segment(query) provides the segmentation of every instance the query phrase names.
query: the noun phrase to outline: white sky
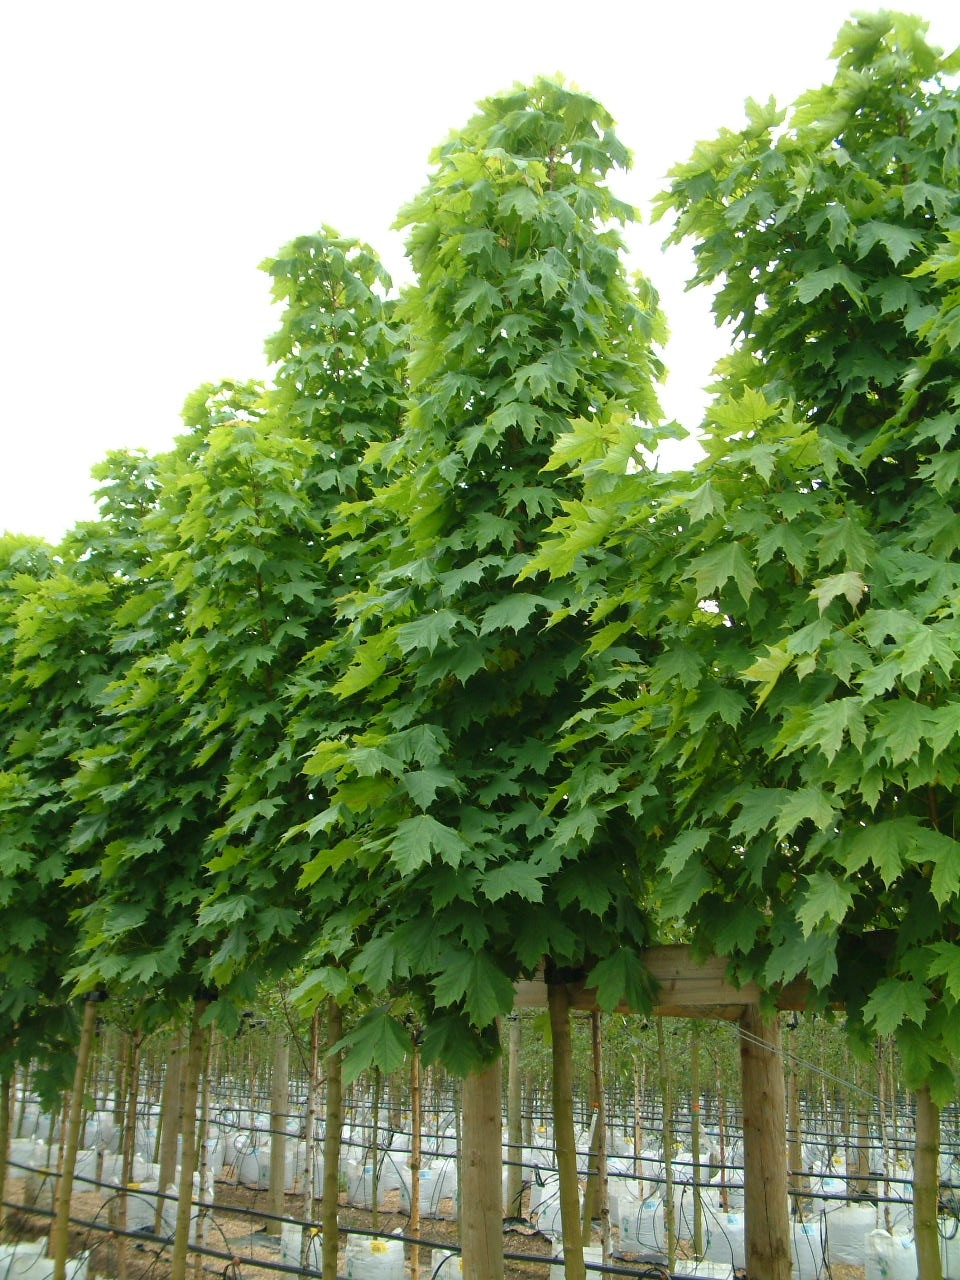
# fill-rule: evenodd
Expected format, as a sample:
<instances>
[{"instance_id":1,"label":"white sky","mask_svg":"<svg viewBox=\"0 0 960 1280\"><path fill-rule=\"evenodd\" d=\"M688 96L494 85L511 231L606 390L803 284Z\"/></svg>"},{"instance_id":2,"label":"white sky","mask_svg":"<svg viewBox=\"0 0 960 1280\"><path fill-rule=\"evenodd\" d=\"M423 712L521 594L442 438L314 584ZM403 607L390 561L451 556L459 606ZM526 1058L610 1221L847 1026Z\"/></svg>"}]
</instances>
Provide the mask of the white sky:
<instances>
[{"instance_id":1,"label":"white sky","mask_svg":"<svg viewBox=\"0 0 960 1280\"><path fill-rule=\"evenodd\" d=\"M429 151L469 117L477 99L538 75L560 73L605 103L636 160L617 192L645 209L671 165L687 158L695 141L742 123L744 98L774 95L783 106L831 75L826 55L850 11L882 6L838 0L607 0L574 4L561 0L400 0L334 4L323 0L8 0L0 9L0 528L58 539L71 524L92 514L90 468L112 448L166 449L181 428L179 412L186 395L204 380L268 376L261 347L279 321L258 263L290 239L326 224L370 242L396 276L403 273L402 240L389 229L398 208L423 185ZM703 401L700 390L720 349L705 298L684 294L685 256L660 254L660 226L633 235L634 260L660 289L673 334L666 358L671 374L663 399L668 412L693 427ZM903 1L930 21L930 38L950 50L960 42L958 0Z\"/></svg>"}]
</instances>

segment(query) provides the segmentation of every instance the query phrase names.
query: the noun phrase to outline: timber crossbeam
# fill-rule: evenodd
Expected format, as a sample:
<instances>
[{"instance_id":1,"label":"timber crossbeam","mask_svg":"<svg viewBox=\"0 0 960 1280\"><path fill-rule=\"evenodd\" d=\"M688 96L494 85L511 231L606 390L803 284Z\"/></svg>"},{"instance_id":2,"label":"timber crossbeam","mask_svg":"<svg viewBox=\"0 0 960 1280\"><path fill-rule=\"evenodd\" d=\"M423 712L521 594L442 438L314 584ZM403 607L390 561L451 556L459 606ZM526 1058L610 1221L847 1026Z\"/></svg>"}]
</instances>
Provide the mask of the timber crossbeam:
<instances>
[{"instance_id":1,"label":"timber crossbeam","mask_svg":"<svg viewBox=\"0 0 960 1280\"><path fill-rule=\"evenodd\" d=\"M726 975L727 960L719 957L696 960L689 946L672 945L647 949L639 956L648 973L653 999L652 1010L634 1010L625 1005L617 1009L617 1013L648 1012L653 1016L672 1016L703 1019L740 1020L746 1006L757 1005L761 999L761 990L754 982L738 986ZM765 994L773 997L776 1008L783 1010L803 1010L808 1002L809 984L801 978ZM547 1004L547 985L542 976L516 983L515 1009L545 1008ZM582 981L566 983L571 1010L589 1011L597 1008L596 992Z\"/></svg>"}]
</instances>

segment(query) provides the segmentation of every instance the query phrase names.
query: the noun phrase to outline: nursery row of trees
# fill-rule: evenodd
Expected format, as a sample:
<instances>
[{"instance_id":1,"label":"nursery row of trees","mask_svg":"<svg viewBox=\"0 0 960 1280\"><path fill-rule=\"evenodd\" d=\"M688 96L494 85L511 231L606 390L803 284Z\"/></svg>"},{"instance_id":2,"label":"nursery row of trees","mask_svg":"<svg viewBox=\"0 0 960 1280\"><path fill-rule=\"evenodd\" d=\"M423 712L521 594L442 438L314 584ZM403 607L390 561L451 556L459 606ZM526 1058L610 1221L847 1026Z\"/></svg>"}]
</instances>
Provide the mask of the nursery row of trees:
<instances>
[{"instance_id":1,"label":"nursery row of trees","mask_svg":"<svg viewBox=\"0 0 960 1280\"><path fill-rule=\"evenodd\" d=\"M957 515L960 275L960 62L930 47L921 21L887 12L850 21L837 38L835 79L784 111L748 101L746 127L722 132L674 170L658 203L672 241L693 240L697 284L710 285L733 346L718 368L702 439L706 457L688 472L660 472L650 460L659 442L683 429L662 422L657 399L665 325L652 284L626 269L622 231L637 215L612 193L609 175L630 160L601 104L552 79L492 98L434 154L428 185L400 214L416 281L398 297L372 249L327 230L296 240L264 264L284 311L267 350L277 369L271 388L230 382L202 387L185 404L185 432L166 456L112 453L97 471L100 519L74 528L58 548L10 535L0 545L0 934L0 1076L31 1060L56 1070L73 1039L69 996L86 994L89 1031L98 993L121 994L149 1026L192 1004L195 1047L209 1022L229 1027L263 982L297 969L304 1008L330 1000L332 1041L341 1041L341 1009L366 1010L348 1030L349 1070L396 1067L417 1036L423 1056L477 1079L498 1054L497 1018L512 1009L515 981L544 963L552 991L572 974L588 977L602 1006L651 1007L641 948L661 938L682 938L768 990L805 974L814 1004L842 1003L855 1035L895 1034L908 1080L939 1103L953 1094L960 1024L960 844L956 837L960 718L960 522Z\"/></svg>"}]
</instances>

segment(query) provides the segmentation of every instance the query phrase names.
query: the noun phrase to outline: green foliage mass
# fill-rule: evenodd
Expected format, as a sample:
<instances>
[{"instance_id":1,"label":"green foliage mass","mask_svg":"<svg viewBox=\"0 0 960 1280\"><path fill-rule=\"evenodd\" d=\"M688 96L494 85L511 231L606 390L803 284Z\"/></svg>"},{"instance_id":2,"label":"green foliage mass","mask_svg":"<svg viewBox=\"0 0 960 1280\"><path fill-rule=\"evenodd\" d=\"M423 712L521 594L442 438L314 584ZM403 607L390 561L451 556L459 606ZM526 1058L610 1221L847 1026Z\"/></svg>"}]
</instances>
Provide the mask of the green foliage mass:
<instances>
[{"instance_id":1,"label":"green foliage mass","mask_svg":"<svg viewBox=\"0 0 960 1280\"><path fill-rule=\"evenodd\" d=\"M749 103L747 127L702 145L674 171L660 208L676 218L670 239L693 238L698 282L716 285L716 317L732 326L735 350L719 366L703 442L707 456L689 477L624 477L602 522L569 511L535 564L558 573L572 568L597 589L578 601L606 625L597 629L597 688L617 681L612 644L620 627L639 637L635 663L598 716L581 716L572 731L579 752L615 758L649 836L661 844L662 907L694 929L698 947L735 957L737 970L768 986L804 974L869 1033L897 1032L908 1078L949 1096L960 1028L954 971L960 864L956 809L958 628L957 373L949 283L959 202L960 95L943 77L957 65L926 44L920 21L882 14L854 19L839 34L834 82L802 98L789 113Z\"/></svg>"},{"instance_id":2,"label":"green foliage mass","mask_svg":"<svg viewBox=\"0 0 960 1280\"><path fill-rule=\"evenodd\" d=\"M11 1062L55 1041L58 990L118 986L129 1000L165 1012L212 985L225 1024L265 976L297 966L301 1004L360 992L372 1007L351 1033L352 1066L394 1067L422 1026L422 1053L462 1072L496 1049L495 1019L512 1007L514 982L540 965L588 977L605 1007L649 1002L639 949L661 935L686 938L768 989L804 975L820 1003L844 1002L857 1034L896 1034L907 1078L949 1096L960 1043L960 862L956 802L960 753L960 523L957 505L960 308L960 61L930 47L920 20L887 13L853 18L837 38L835 78L785 111L748 101L746 125L697 146L658 201L672 241L693 241L696 284L709 285L734 345L717 369L700 462L690 473L661 473L648 459L665 434L656 397L664 323L652 285L626 271L622 230L636 215L611 190L629 156L600 103L555 79L492 96L434 154L426 187L399 215L416 281L397 298L374 251L327 228L292 242L264 264L283 314L269 345L275 385L206 384L186 401L184 434L165 458L113 454L100 470L101 519L77 528L58 550L6 539L0 557L0 752L0 1015Z\"/></svg>"}]
</instances>

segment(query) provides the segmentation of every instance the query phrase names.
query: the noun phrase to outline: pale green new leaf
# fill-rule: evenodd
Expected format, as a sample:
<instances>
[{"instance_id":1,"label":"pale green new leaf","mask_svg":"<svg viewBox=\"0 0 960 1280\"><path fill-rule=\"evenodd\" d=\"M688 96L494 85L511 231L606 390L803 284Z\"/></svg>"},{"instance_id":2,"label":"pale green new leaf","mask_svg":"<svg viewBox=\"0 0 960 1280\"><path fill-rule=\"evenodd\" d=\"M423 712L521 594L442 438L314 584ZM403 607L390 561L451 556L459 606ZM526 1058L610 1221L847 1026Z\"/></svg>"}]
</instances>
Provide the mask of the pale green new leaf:
<instances>
[{"instance_id":1,"label":"pale green new leaf","mask_svg":"<svg viewBox=\"0 0 960 1280\"><path fill-rule=\"evenodd\" d=\"M823 614L831 602L838 597L844 597L853 608L855 609L867 588L861 573L849 571L817 580L808 598L817 602L821 614Z\"/></svg>"}]
</instances>

